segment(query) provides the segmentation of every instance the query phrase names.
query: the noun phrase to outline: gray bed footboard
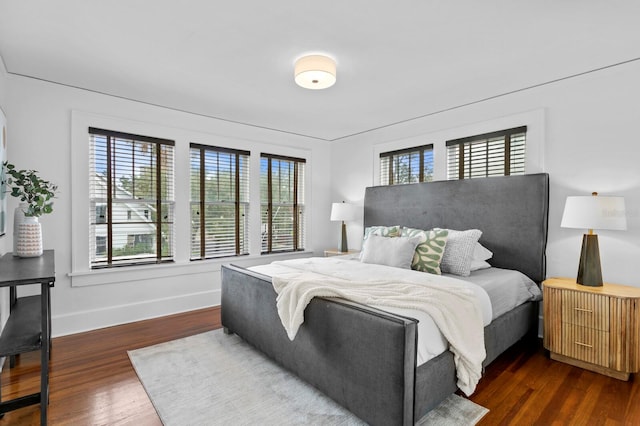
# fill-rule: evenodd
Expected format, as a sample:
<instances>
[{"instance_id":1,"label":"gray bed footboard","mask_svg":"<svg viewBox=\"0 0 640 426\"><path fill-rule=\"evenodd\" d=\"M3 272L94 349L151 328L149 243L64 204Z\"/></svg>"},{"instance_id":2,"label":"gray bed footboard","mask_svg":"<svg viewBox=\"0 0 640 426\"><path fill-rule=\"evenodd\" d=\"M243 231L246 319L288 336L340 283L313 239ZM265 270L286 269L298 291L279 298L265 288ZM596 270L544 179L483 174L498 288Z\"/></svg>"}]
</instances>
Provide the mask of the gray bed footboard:
<instances>
[{"instance_id":1,"label":"gray bed footboard","mask_svg":"<svg viewBox=\"0 0 640 426\"><path fill-rule=\"evenodd\" d=\"M314 298L305 310L305 321L293 342L289 340L277 314L274 291L269 277L231 265L223 265L222 270L222 326L241 337L284 367L314 386L368 423L374 425L414 425L414 403L417 321L363 306L335 300Z\"/></svg>"},{"instance_id":2,"label":"gray bed footboard","mask_svg":"<svg viewBox=\"0 0 640 426\"><path fill-rule=\"evenodd\" d=\"M440 355L417 367L416 373L414 418L418 420L428 412L437 406L451 394L457 390L454 357L450 351L446 351ZM538 302L526 302L492 321L489 325L484 328L486 355L483 365L484 368L491 363L501 354L515 343L529 335L532 339L536 338Z\"/></svg>"}]
</instances>

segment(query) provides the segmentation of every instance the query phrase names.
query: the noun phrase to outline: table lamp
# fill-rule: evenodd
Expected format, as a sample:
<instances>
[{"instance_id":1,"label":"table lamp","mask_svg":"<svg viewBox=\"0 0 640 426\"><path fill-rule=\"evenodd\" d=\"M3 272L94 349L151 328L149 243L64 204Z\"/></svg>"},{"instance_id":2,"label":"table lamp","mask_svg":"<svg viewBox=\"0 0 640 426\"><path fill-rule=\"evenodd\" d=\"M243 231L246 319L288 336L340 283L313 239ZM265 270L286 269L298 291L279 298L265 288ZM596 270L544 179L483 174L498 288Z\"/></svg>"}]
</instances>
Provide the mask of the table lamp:
<instances>
[{"instance_id":1,"label":"table lamp","mask_svg":"<svg viewBox=\"0 0 640 426\"><path fill-rule=\"evenodd\" d=\"M332 203L331 215L330 220L333 221L342 221L342 233L340 251L344 253L348 252L347 238L346 231L346 226L345 221L351 221L356 219L356 206L348 203L343 202L341 203Z\"/></svg>"},{"instance_id":2,"label":"table lamp","mask_svg":"<svg viewBox=\"0 0 640 426\"><path fill-rule=\"evenodd\" d=\"M577 279L577 283L587 286L602 286L602 275L597 234L592 233L594 229L611 230L626 230L626 222L625 203L623 197L605 196L598 196L597 191L590 196L571 196L567 197L561 224L565 228L577 228L588 229L588 233L583 236Z\"/></svg>"}]
</instances>

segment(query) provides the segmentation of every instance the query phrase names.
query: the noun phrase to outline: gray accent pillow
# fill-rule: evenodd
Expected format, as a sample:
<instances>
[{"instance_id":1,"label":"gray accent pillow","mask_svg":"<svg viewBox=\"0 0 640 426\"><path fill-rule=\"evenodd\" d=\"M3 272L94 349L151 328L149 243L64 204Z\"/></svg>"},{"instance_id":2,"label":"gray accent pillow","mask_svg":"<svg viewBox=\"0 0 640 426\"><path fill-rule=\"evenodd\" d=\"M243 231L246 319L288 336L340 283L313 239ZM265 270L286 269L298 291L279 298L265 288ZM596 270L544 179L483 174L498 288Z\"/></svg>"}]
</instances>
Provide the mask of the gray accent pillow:
<instances>
[{"instance_id":1,"label":"gray accent pillow","mask_svg":"<svg viewBox=\"0 0 640 426\"><path fill-rule=\"evenodd\" d=\"M361 255L361 262L375 264L384 265L407 269L410 269L416 246L421 242L419 238L396 237L392 238L375 235L370 235L364 243Z\"/></svg>"},{"instance_id":2,"label":"gray accent pillow","mask_svg":"<svg viewBox=\"0 0 640 426\"><path fill-rule=\"evenodd\" d=\"M444 254L440 266L442 272L463 276L469 276L471 272L471 266L475 246L482 234L482 231L475 229L460 231L449 229L448 237Z\"/></svg>"}]
</instances>

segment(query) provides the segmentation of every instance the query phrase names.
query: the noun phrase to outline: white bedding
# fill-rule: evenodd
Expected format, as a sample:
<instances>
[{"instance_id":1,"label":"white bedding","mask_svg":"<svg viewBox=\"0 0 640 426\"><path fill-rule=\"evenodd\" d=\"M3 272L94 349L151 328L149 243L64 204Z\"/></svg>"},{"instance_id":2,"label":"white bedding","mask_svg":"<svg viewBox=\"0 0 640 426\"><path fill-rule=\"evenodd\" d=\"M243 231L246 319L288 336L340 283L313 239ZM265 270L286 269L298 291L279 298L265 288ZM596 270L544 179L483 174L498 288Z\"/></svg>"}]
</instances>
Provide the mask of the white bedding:
<instances>
[{"instance_id":1,"label":"white bedding","mask_svg":"<svg viewBox=\"0 0 640 426\"><path fill-rule=\"evenodd\" d=\"M441 276L415 271L378 265L367 265L363 268L358 260L347 256L328 258L322 258L324 263L333 263L335 267L334 276L341 278L356 280L369 279L374 281L403 279L413 282L422 280L426 282L451 283L457 284L464 283L477 297L481 307L483 326L488 325L492 319L528 300L535 300L539 298L540 292L536 285L520 272L493 268L475 272L463 281L454 276ZM371 305L383 310L418 320L417 366L439 355L448 349L448 343L429 314L421 310L386 306ZM255 266L248 269L270 276L286 276L292 272L292 265L304 263L309 259L295 260ZM492 308L493 301L490 296L498 300L499 313L494 312Z\"/></svg>"},{"instance_id":2,"label":"white bedding","mask_svg":"<svg viewBox=\"0 0 640 426\"><path fill-rule=\"evenodd\" d=\"M437 327L429 315L419 310L385 306L379 308L383 310L418 320L418 332L419 338L417 354L417 364L420 365L448 349L447 341ZM375 281L397 279L401 275L407 274L417 279L459 282L456 278L439 276L416 271L402 269L379 265L368 265L368 279ZM491 303L487 294L482 288L474 285L468 285L479 299L482 311L483 325L488 325L492 318ZM248 269L270 276L285 276L291 270L282 262L275 262L270 264L255 266ZM349 268L349 262L354 262L358 265L364 265L357 260L353 260L346 257L328 257L341 268L340 277L347 279L364 278ZM300 262L306 259L299 259L294 262Z\"/></svg>"}]
</instances>

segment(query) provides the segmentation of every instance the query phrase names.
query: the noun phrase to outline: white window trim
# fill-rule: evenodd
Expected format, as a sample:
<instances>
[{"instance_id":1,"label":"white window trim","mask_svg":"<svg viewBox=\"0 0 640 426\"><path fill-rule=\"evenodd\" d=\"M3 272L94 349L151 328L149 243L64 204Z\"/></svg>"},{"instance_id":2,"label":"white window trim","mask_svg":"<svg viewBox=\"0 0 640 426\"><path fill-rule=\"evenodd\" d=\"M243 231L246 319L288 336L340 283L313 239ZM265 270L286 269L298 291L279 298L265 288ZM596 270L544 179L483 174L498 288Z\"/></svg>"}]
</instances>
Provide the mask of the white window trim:
<instances>
[{"instance_id":1,"label":"white window trim","mask_svg":"<svg viewBox=\"0 0 640 426\"><path fill-rule=\"evenodd\" d=\"M246 139L236 139L219 135L198 132L151 123L73 110L71 116L71 224L71 271L68 275L71 279L71 287L77 287L148 280L160 277L186 275L220 270L220 265L233 262L245 264L256 264L288 257L308 256L311 252L307 251L262 255L259 236L260 224L260 187L258 178L260 171L260 152L266 152L306 159L307 171L305 178L306 220L311 222L311 150L295 148ZM126 266L113 268L91 269L89 255L89 152L89 127L94 127L173 140L175 144L174 158L175 166L175 250L173 262L164 264ZM189 148L191 142L233 148L238 148L250 151L250 232L249 255L235 256L195 261L190 261L189 204L189 191L179 189L189 187ZM306 241L308 248L312 246L312 233L307 229Z\"/></svg>"},{"instance_id":2,"label":"white window trim","mask_svg":"<svg viewBox=\"0 0 640 426\"><path fill-rule=\"evenodd\" d=\"M431 133L427 133L394 141L377 144L373 146L373 181L375 185L380 185L380 170L379 159L381 153L418 146L433 144L434 160L434 181L440 181L447 180L447 152L446 141L481 134L522 126L527 126L526 145L525 174L544 172L545 122L545 112L543 108L534 110L453 128Z\"/></svg>"}]
</instances>

